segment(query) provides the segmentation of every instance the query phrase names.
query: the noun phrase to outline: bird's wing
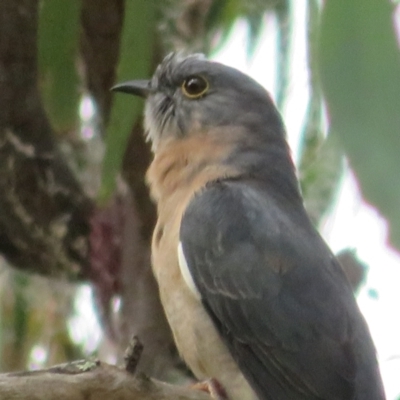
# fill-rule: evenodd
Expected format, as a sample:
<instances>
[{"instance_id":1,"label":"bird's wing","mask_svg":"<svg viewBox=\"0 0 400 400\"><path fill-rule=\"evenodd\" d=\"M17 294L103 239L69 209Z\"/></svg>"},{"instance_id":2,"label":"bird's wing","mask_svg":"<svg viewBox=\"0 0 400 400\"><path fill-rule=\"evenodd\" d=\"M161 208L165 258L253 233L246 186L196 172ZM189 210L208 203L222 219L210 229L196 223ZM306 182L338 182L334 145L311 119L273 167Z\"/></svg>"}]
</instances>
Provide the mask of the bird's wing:
<instances>
[{"instance_id":1,"label":"bird's wing","mask_svg":"<svg viewBox=\"0 0 400 400\"><path fill-rule=\"evenodd\" d=\"M254 185L231 181L220 181L210 185L194 197L183 216L180 232L181 250L194 287L223 339L242 371L261 399L286 400L306 399L349 400L354 398L355 361L352 346L351 317L355 310L354 298L339 266L319 235L314 231L301 207L272 197L266 192Z\"/></svg>"}]
</instances>

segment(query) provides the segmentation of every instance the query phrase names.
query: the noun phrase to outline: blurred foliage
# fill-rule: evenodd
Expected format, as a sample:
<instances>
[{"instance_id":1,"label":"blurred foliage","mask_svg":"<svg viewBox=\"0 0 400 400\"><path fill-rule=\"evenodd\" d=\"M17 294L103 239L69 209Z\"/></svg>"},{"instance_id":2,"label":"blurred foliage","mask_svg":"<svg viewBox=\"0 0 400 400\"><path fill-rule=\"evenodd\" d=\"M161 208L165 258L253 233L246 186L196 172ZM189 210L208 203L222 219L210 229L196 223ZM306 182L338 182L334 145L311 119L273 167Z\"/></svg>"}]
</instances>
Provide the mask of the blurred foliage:
<instances>
[{"instance_id":1,"label":"blurred foliage","mask_svg":"<svg viewBox=\"0 0 400 400\"><path fill-rule=\"evenodd\" d=\"M320 46L318 64L329 114L331 132L339 137L350 163L356 174L365 198L377 207L390 223L391 242L400 250L400 187L399 183L400 157L400 53L394 25L394 6L390 1L374 0L355 0L351 2L343 0L327 1L322 14Z\"/></svg>"},{"instance_id":2,"label":"blurred foliage","mask_svg":"<svg viewBox=\"0 0 400 400\"><path fill-rule=\"evenodd\" d=\"M59 133L74 129L78 121L78 111L80 96L80 85L77 68L79 21L81 0L52 0L41 2L38 32L38 59L41 90L46 111L53 126Z\"/></svg>"},{"instance_id":3,"label":"blurred foliage","mask_svg":"<svg viewBox=\"0 0 400 400\"><path fill-rule=\"evenodd\" d=\"M317 226L324 215L332 204L339 185L344 168L343 157L343 152L339 143L332 135L328 136L323 122L323 97L318 74L317 52L319 35L320 9L318 0L310 0L308 6L307 26L308 66L310 78L310 97L306 113L300 144L300 155L298 166L299 178L305 205L313 223Z\"/></svg>"},{"instance_id":4,"label":"blurred foliage","mask_svg":"<svg viewBox=\"0 0 400 400\"><path fill-rule=\"evenodd\" d=\"M206 29L208 45L207 48L209 52L211 46L215 47L219 47L223 46L228 38L235 23L240 18L245 19L248 25L248 35L247 46L248 56L252 55L264 27L265 18L266 12L271 12L286 15L289 5L289 0L255 0L251 1L239 0L222 0L220 1L213 1L206 19Z\"/></svg>"},{"instance_id":5,"label":"blurred foliage","mask_svg":"<svg viewBox=\"0 0 400 400\"><path fill-rule=\"evenodd\" d=\"M14 371L24 369L28 367L33 368L48 366L63 362L68 359L82 357L82 351L72 342L68 332L67 325L73 299L75 295L75 285L65 282L53 282L49 285L49 279L31 275L3 267L0 268L0 307L1 311L0 326L1 337L0 346L1 351L0 364L0 371Z\"/></svg>"},{"instance_id":6,"label":"blurred foliage","mask_svg":"<svg viewBox=\"0 0 400 400\"><path fill-rule=\"evenodd\" d=\"M117 71L117 82L135 79L141 79L150 76L155 47L155 33L154 28L157 24L155 4L151 1L144 0L126 1L124 23L121 41L121 53ZM141 112L143 108L143 101L136 97L117 96L113 100L113 104L110 121L106 133L106 152L103 164L103 174L100 200L104 201L110 197L115 187L116 178L121 168L123 155L127 144L127 140L137 119L141 116Z\"/></svg>"}]
</instances>

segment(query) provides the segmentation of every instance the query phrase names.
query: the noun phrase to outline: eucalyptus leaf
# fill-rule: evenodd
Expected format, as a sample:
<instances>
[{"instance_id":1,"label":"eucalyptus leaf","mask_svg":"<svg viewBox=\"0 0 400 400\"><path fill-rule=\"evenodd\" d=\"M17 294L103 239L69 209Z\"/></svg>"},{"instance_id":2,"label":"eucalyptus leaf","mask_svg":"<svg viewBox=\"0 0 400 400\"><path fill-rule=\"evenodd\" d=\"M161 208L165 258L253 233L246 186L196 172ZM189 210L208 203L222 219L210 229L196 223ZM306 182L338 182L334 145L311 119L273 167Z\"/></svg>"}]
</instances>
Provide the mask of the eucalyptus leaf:
<instances>
[{"instance_id":1,"label":"eucalyptus leaf","mask_svg":"<svg viewBox=\"0 0 400 400\"><path fill-rule=\"evenodd\" d=\"M246 18L248 26L247 43L247 56L249 59L253 56L261 34L263 27L264 17L264 13L251 13Z\"/></svg>"},{"instance_id":2,"label":"eucalyptus leaf","mask_svg":"<svg viewBox=\"0 0 400 400\"><path fill-rule=\"evenodd\" d=\"M51 122L56 131L67 131L75 127L78 117L78 108L80 99L79 86L79 78L77 72L78 39L80 16L80 0L42 0L40 11L38 31L38 59L40 86L46 111Z\"/></svg>"},{"instance_id":3,"label":"eucalyptus leaf","mask_svg":"<svg viewBox=\"0 0 400 400\"><path fill-rule=\"evenodd\" d=\"M333 204L343 174L344 166L343 150L340 145L338 138L331 134L327 137L326 128L323 122L323 103L320 82L318 75L317 53L318 43L318 33L320 14L318 0L310 0L308 4L307 31L308 60L310 89L310 98L307 110L306 119L303 129L300 147L299 178L306 208L314 224L318 227L322 218Z\"/></svg>"},{"instance_id":4,"label":"eucalyptus leaf","mask_svg":"<svg viewBox=\"0 0 400 400\"><path fill-rule=\"evenodd\" d=\"M282 110L287 96L289 81L291 52L291 33L294 20L291 14L291 0L282 0L277 3L275 10L278 22L277 53L277 90L276 101L278 109Z\"/></svg>"},{"instance_id":5,"label":"eucalyptus leaf","mask_svg":"<svg viewBox=\"0 0 400 400\"><path fill-rule=\"evenodd\" d=\"M29 277L21 272L14 273L14 282L13 282L15 298L15 308L14 310L15 314L14 318L15 346L17 349L22 347L27 338L28 324L29 305L26 297L26 290L25 290L29 283Z\"/></svg>"},{"instance_id":6,"label":"eucalyptus leaf","mask_svg":"<svg viewBox=\"0 0 400 400\"><path fill-rule=\"evenodd\" d=\"M121 41L120 58L117 71L117 82L135 79L145 79L150 77L154 47L155 27L157 23L155 2L144 0L126 1L124 23ZM114 190L116 177L121 167L123 154L125 150L128 138L133 128L135 121L142 115L143 101L135 96L124 96L120 94L118 96L114 96L110 120L106 133L106 151L103 166L102 185L100 193L100 201L106 200Z\"/></svg>"},{"instance_id":7,"label":"eucalyptus leaf","mask_svg":"<svg viewBox=\"0 0 400 400\"><path fill-rule=\"evenodd\" d=\"M313 140L308 141L308 149L302 154L304 155L299 170L302 192L306 209L313 223L318 226L323 216L327 213L334 202L344 169L344 161L342 149L335 135L329 135L327 139L313 141Z\"/></svg>"},{"instance_id":8,"label":"eucalyptus leaf","mask_svg":"<svg viewBox=\"0 0 400 400\"><path fill-rule=\"evenodd\" d=\"M322 84L328 107L331 131L339 137L360 183L363 194L368 201L375 205L390 223L391 242L400 250L400 184L399 180L400 164L400 55L393 22L394 4L385 0L336 0L325 2L322 16L319 52L319 67Z\"/></svg>"}]
</instances>

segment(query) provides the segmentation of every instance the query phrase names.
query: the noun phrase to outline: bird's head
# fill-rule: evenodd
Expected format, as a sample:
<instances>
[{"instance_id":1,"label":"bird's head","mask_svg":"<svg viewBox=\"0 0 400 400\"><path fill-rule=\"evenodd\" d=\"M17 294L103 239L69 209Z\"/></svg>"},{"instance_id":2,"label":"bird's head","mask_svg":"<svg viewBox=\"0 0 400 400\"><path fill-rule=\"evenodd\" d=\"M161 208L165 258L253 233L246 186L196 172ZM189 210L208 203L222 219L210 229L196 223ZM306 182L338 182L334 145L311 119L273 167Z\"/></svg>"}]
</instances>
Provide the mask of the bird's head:
<instances>
[{"instance_id":1,"label":"bird's head","mask_svg":"<svg viewBox=\"0 0 400 400\"><path fill-rule=\"evenodd\" d=\"M112 90L136 95L146 98L145 115L145 126L146 132L153 145L153 150L157 149L158 145L165 140L183 138L201 132L212 132L212 128L220 127L227 128L244 129L250 136L255 135L260 136L258 140L276 136L284 137L284 131L280 116L266 90L250 77L233 68L214 62L209 61L199 54L184 56L180 53L170 53L160 64L151 80L130 81L114 86Z\"/></svg>"}]
</instances>

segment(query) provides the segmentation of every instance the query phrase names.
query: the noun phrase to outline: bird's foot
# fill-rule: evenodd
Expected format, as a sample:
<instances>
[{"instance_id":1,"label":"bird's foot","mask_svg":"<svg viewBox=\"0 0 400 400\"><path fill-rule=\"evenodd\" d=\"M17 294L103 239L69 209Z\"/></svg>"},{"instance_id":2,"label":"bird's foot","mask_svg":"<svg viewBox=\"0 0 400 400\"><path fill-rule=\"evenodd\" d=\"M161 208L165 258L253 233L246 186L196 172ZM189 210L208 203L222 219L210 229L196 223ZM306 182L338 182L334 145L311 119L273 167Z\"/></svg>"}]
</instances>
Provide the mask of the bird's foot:
<instances>
[{"instance_id":1,"label":"bird's foot","mask_svg":"<svg viewBox=\"0 0 400 400\"><path fill-rule=\"evenodd\" d=\"M210 379L205 380L192 385L192 388L196 390L200 390L209 393L212 399L219 400L229 400L229 399L226 392L224 388L219 382L219 381L214 378L210 378Z\"/></svg>"}]
</instances>

